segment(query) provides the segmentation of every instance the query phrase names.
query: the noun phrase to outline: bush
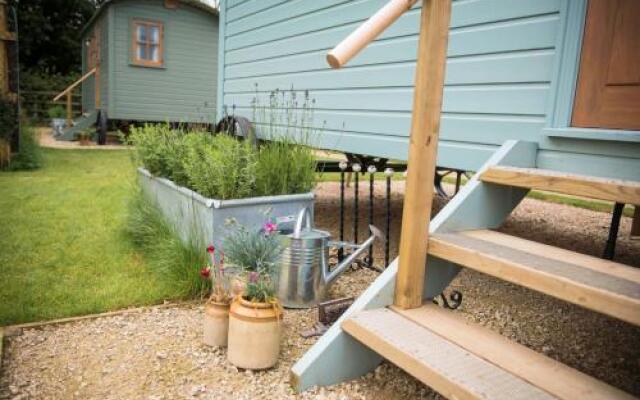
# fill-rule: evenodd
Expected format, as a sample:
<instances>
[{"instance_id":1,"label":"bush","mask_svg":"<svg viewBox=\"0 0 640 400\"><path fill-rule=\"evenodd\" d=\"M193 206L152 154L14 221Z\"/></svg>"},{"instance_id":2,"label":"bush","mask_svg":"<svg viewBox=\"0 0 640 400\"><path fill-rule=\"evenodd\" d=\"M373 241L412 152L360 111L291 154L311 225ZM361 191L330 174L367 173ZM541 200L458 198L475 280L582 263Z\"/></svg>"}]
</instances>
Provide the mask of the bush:
<instances>
[{"instance_id":1,"label":"bush","mask_svg":"<svg viewBox=\"0 0 640 400\"><path fill-rule=\"evenodd\" d=\"M259 196L290 194L306 192L312 189L315 182L315 158L311 148L296 144L293 140L282 138L264 143L255 148L248 142L224 134L213 136L203 131L184 132L172 129L166 125L146 125L140 128L132 128L128 142L136 147L136 160L145 167L151 174L168 178L177 184L192 189L206 197L218 199L236 199Z\"/></svg>"},{"instance_id":2,"label":"bush","mask_svg":"<svg viewBox=\"0 0 640 400\"><path fill-rule=\"evenodd\" d=\"M51 107L47 110L47 114L50 119L61 119L66 117L66 112L64 108L60 105L56 105Z\"/></svg>"},{"instance_id":3,"label":"bush","mask_svg":"<svg viewBox=\"0 0 640 400\"><path fill-rule=\"evenodd\" d=\"M165 221L160 211L155 205L145 198L139 187L128 205L128 212L125 229L127 235L149 264L158 274L168 275L176 285L176 295L183 297L193 297L208 291L209 281L201 279L199 272L203 265L207 264L207 256L204 245L194 240L185 244L180 238L176 229ZM197 234L191 237L199 237Z\"/></svg>"},{"instance_id":4,"label":"bush","mask_svg":"<svg viewBox=\"0 0 640 400\"><path fill-rule=\"evenodd\" d=\"M23 124L20 133L20 145L18 154L11 159L11 162L8 167L8 170L14 171L23 170L32 170L40 168L42 165L42 150L39 143L35 129L27 124Z\"/></svg>"},{"instance_id":5,"label":"bush","mask_svg":"<svg viewBox=\"0 0 640 400\"><path fill-rule=\"evenodd\" d=\"M227 135L218 135L211 142L200 147L198 141L190 141L197 146L190 146L184 163L184 167L190 187L205 197L220 199L237 199L255 196L256 153L248 142L239 140Z\"/></svg>"}]
</instances>

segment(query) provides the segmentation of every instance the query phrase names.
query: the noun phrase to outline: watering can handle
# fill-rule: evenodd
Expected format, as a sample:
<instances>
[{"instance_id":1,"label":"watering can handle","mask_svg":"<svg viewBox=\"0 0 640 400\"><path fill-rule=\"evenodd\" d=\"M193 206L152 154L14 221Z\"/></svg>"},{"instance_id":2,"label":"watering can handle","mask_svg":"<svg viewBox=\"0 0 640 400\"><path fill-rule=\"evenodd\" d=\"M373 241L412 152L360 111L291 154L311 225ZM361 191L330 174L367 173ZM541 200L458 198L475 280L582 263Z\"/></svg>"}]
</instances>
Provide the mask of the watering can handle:
<instances>
[{"instance_id":1,"label":"watering can handle","mask_svg":"<svg viewBox=\"0 0 640 400\"><path fill-rule=\"evenodd\" d=\"M307 229L311 229L311 216L310 211L308 207L304 207L299 213L297 218L293 236L295 238L300 238L301 232L303 227L303 223L305 223Z\"/></svg>"}]
</instances>

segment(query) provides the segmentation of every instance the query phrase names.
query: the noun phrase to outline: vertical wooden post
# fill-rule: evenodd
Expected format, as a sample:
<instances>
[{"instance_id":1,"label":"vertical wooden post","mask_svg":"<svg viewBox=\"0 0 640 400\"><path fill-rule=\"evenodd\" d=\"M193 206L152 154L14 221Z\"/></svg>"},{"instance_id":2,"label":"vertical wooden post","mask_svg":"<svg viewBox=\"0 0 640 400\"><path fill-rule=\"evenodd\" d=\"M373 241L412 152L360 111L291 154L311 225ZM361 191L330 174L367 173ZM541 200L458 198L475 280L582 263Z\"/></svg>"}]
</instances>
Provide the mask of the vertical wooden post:
<instances>
[{"instance_id":1,"label":"vertical wooden post","mask_svg":"<svg viewBox=\"0 0 640 400\"><path fill-rule=\"evenodd\" d=\"M451 8L451 0L424 0L421 13L419 44L416 69L411 131L404 205L399 256L399 264L394 297L394 304L401 308L415 308L422 305L430 219L434 188L434 180L443 92L447 48Z\"/></svg>"},{"instance_id":2,"label":"vertical wooden post","mask_svg":"<svg viewBox=\"0 0 640 400\"><path fill-rule=\"evenodd\" d=\"M66 123L67 127L71 127L73 125L72 104L72 92L69 90L66 94Z\"/></svg>"},{"instance_id":3,"label":"vertical wooden post","mask_svg":"<svg viewBox=\"0 0 640 400\"><path fill-rule=\"evenodd\" d=\"M100 81L100 70L99 63L96 67L96 70L94 75L95 91L94 89L95 97L95 109L99 109L101 105Z\"/></svg>"},{"instance_id":4,"label":"vertical wooden post","mask_svg":"<svg viewBox=\"0 0 640 400\"><path fill-rule=\"evenodd\" d=\"M640 205L635 205L634 208L634 212L630 234L631 237L640 237Z\"/></svg>"}]
</instances>

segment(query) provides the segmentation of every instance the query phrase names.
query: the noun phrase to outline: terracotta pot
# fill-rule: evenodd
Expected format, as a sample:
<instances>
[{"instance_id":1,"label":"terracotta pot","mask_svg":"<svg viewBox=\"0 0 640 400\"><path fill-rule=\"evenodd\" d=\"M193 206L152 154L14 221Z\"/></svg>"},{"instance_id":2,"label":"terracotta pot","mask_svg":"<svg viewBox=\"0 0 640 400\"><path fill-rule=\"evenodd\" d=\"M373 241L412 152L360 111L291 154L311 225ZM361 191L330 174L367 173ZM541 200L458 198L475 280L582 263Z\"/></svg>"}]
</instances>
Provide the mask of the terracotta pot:
<instances>
[{"instance_id":1,"label":"terracotta pot","mask_svg":"<svg viewBox=\"0 0 640 400\"><path fill-rule=\"evenodd\" d=\"M229 326L229 304L217 303L209 301L205 304L205 309L203 325L203 338L204 343L210 346L222 347L227 346L227 342Z\"/></svg>"},{"instance_id":2,"label":"terracotta pot","mask_svg":"<svg viewBox=\"0 0 640 400\"><path fill-rule=\"evenodd\" d=\"M263 303L252 303L238 296L231 304L229 316L229 337L227 354L229 362L240 368L249 369L265 369L274 366L278 359L280 348L280 341L283 312L282 308L279 304Z\"/></svg>"}]
</instances>

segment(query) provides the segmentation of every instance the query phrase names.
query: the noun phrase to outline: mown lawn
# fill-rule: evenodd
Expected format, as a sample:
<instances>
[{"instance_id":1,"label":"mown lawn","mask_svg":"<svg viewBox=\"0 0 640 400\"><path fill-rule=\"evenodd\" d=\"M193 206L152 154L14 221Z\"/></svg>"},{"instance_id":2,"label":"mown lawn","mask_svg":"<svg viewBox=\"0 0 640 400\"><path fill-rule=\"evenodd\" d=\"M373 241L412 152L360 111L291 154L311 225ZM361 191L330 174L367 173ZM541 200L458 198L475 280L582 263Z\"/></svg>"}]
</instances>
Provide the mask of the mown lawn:
<instances>
[{"instance_id":1,"label":"mown lawn","mask_svg":"<svg viewBox=\"0 0 640 400\"><path fill-rule=\"evenodd\" d=\"M151 271L149 267L135 251L123 231L127 200L134 192L134 169L127 150L64 150L44 149L44 168L28 172L0 172L0 326L10 324L101 312L128 306L156 303L168 298L174 298L181 290L171 280Z\"/></svg>"}]
</instances>

